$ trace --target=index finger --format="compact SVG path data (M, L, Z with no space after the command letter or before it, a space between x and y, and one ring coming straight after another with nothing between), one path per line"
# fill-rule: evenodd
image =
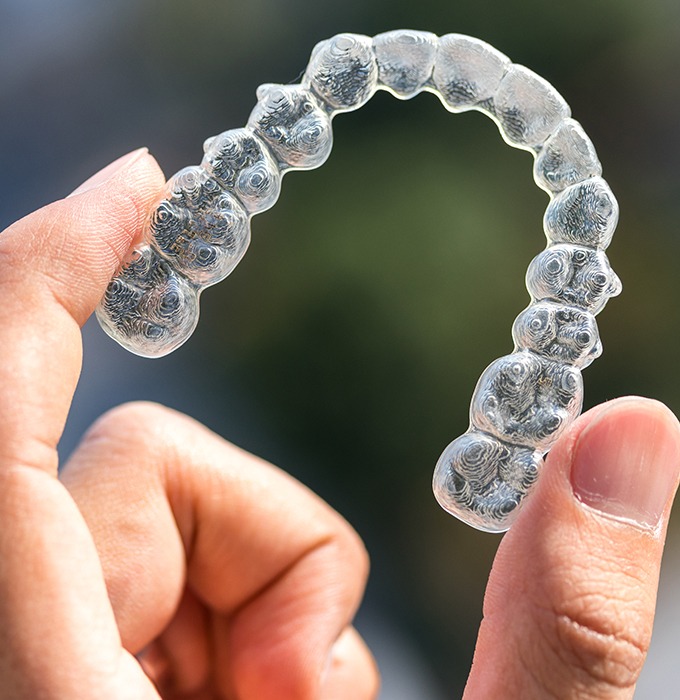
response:
M146 216L164 181L163 173L146 149L139 149L114 162L85 183L69 197L49 205L25 217L0 234L0 438L0 470L13 465L33 466L57 474L57 448L81 368L82 345L79 329L94 309L135 238L140 235Z

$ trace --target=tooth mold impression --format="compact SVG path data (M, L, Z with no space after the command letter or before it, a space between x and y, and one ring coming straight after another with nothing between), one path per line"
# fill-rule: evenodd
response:
M534 154L534 180L551 197L543 221L548 246L531 261L525 280L532 301L513 324L514 352L492 362L480 378L472 396L469 429L446 447L436 466L433 483L435 496L444 509L477 529L500 533L511 526L540 472L545 453L581 411L583 394L581 370L602 353L595 316L622 287L605 254L618 220L618 203L604 179L593 145L559 93L548 82L479 39L459 34L436 35L423 31L397 30L371 37L342 33L315 46L301 84L260 86L256 104L245 127L229 130L205 141L202 163L181 170L170 179L146 225L145 238L110 284L96 312L103 329L129 351L147 357L165 356L187 340L198 322L200 291L226 278L242 258L250 241L250 217L275 205L285 172L320 167L333 147L331 120L336 114L359 109L378 90L386 90L402 100L424 91L435 93L449 112L479 110L495 120L506 143Z

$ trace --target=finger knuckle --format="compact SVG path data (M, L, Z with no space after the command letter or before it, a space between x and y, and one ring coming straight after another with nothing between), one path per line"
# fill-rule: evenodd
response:
M565 603L550 608L547 612L547 624L543 625L544 632L560 665L586 688L599 687L622 690L634 688L641 671L649 646L649 633L637 614L628 610L627 602L600 595L574 597Z
M165 432L176 419L173 411L153 402L135 401L122 404L111 409L102 415L90 428L85 439L90 441L114 439L118 441L124 440L127 446L139 443L146 445L153 444L154 440L160 437L161 432Z

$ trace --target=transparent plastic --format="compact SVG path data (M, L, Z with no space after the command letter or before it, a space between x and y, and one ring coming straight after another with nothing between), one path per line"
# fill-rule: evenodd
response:
M618 204L605 179L593 145L559 93L547 81L479 39L459 34L436 35L423 31L395 30L372 37L342 33L316 45L300 85L262 84L246 127L228 130L205 141L202 164L184 169L171 178L146 224L143 242L111 282L96 312L103 329L128 350L149 358L166 355L187 340L197 324L200 291L230 275L250 244L250 217L273 206L280 193L282 176L288 171L318 168L329 156L333 142L331 120L336 114L359 109L379 88L405 100L425 90L436 94L450 112L478 110L493 118L505 142L534 154L534 180L551 197L543 221L548 246L530 262L525 281L532 301L518 316L513 326L514 352L491 363L481 376L472 397L469 429L445 449L434 470L434 494L443 508L474 527L493 532L505 531L516 519L539 474L544 455L581 410L583 395L581 370L603 352L595 316L622 287L605 254L618 221Z
M432 33L407 30L397 30L377 35L373 40L373 44L378 66L379 78L379 87L387 90L400 99L409 99L422 90L430 81L434 67L439 37Z
M170 353L186 341L195 328L198 321L198 295L196 289L180 274L174 271L171 264L149 246L142 246L133 252L130 260L110 283L97 309L97 317L103 329L127 349L142 356L155 357Z
M371 98L377 88L378 68L370 37L353 34L340 34L332 38L320 43L314 48L303 81L303 85L309 85L328 107L329 111L351 111L359 108Z
M618 295L621 290L621 282L612 269L606 256L603 251L581 246L562 244L555 244L542 252L533 259L528 268L526 279L527 288L535 301L550 299L581 308L596 314L602 310L610 297Z
M332 132L330 118L319 102L308 88L298 85L283 85L267 84L259 87L257 91L258 102L248 119L248 127L254 130L263 140L277 158L282 169L311 169L321 166L329 156L332 146Z
M268 149L252 130L243 128L230 130L209 139L204 144L205 155L201 164L219 183L224 190L233 194L251 214L262 212L272 207L278 198L281 186L281 175L278 166Z
M547 208L544 218L544 230L549 241L580 244L606 249L609 245L618 222L619 212L618 204L607 183L599 176L570 186L555 196Z
M501 127L501 132L506 141L513 146L530 150L537 150L557 128L571 113L569 106L552 85L529 69L519 65L513 65L505 74L493 98L493 112Z
M570 364L580 368L586 367L602 353L602 347L595 317L587 311L574 307L547 301L533 303L518 315L514 323L512 332L516 350L530 350L549 360Z
M571 365L545 359L534 353L525 351L512 354L498 359L489 365L480 378L473 395L470 412L470 422L473 427L486 432L505 442L516 445L530 446L542 452L546 452L572 420L580 413L583 395L581 372Z
M188 167L176 174L168 183L166 196L157 206L152 216L150 225L151 245L158 253L171 263L174 270L196 285L205 286L217 283L223 279L232 271L244 254L250 241L249 217L244 207L234 195L224 191L210 174L202 167Z
M561 191L571 185L576 184L592 177L602 176L602 168L592 143L579 123L572 119L565 119L550 137L546 141L535 159L534 175L537 185L550 193Z
M501 532L508 529L517 516L524 498L534 484L544 463L540 452L531 448L509 444L481 431L471 429L447 446L438 461L434 473L433 488L440 505L450 513L472 526L490 532Z
M459 34L448 34L441 37L439 41L433 75L434 88L447 109L454 112L491 107L489 103L498 91L502 79L511 65L510 59L485 42L475 38Z

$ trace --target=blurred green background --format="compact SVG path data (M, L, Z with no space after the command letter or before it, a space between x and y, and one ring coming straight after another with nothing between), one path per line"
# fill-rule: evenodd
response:
M444 445L466 429L469 402L477 377L491 360L511 350L510 330L514 317L529 301L522 279L528 262L545 245L541 224L547 196L533 184L530 155L507 147L494 124L479 113L450 114L428 93L404 103L380 92L360 112L336 117L334 153L320 171L288 174L277 207L253 219L251 251L228 280L203 294L202 320L194 337L172 357L153 362L126 355L90 324L86 330L85 371L63 445L66 455L86 425L109 406L127 398L155 398L187 411L237 443L275 462L307 483L347 517L366 540L374 564L366 602L367 615L388 620L417 655L430 689L459 696L471 659L485 582L499 538L473 531L439 511L430 493L431 470ZM148 145L168 174L200 160L203 139L246 122L259 83L297 81L315 42L344 30L372 34L401 27L477 35L556 85L592 139L621 207L621 222L608 255L625 288L598 319L605 355L585 371L586 407L630 392L656 397L680 412L678 238L680 162L680 4L675 0L575 0L562 2L348 0L343 3L291 1L65 0L0 0L0 146L3 193L1 226L67 192L105 163L137 146ZM680 527L674 525L668 552L680 551ZM677 687L679 670L671 668L662 680Z

